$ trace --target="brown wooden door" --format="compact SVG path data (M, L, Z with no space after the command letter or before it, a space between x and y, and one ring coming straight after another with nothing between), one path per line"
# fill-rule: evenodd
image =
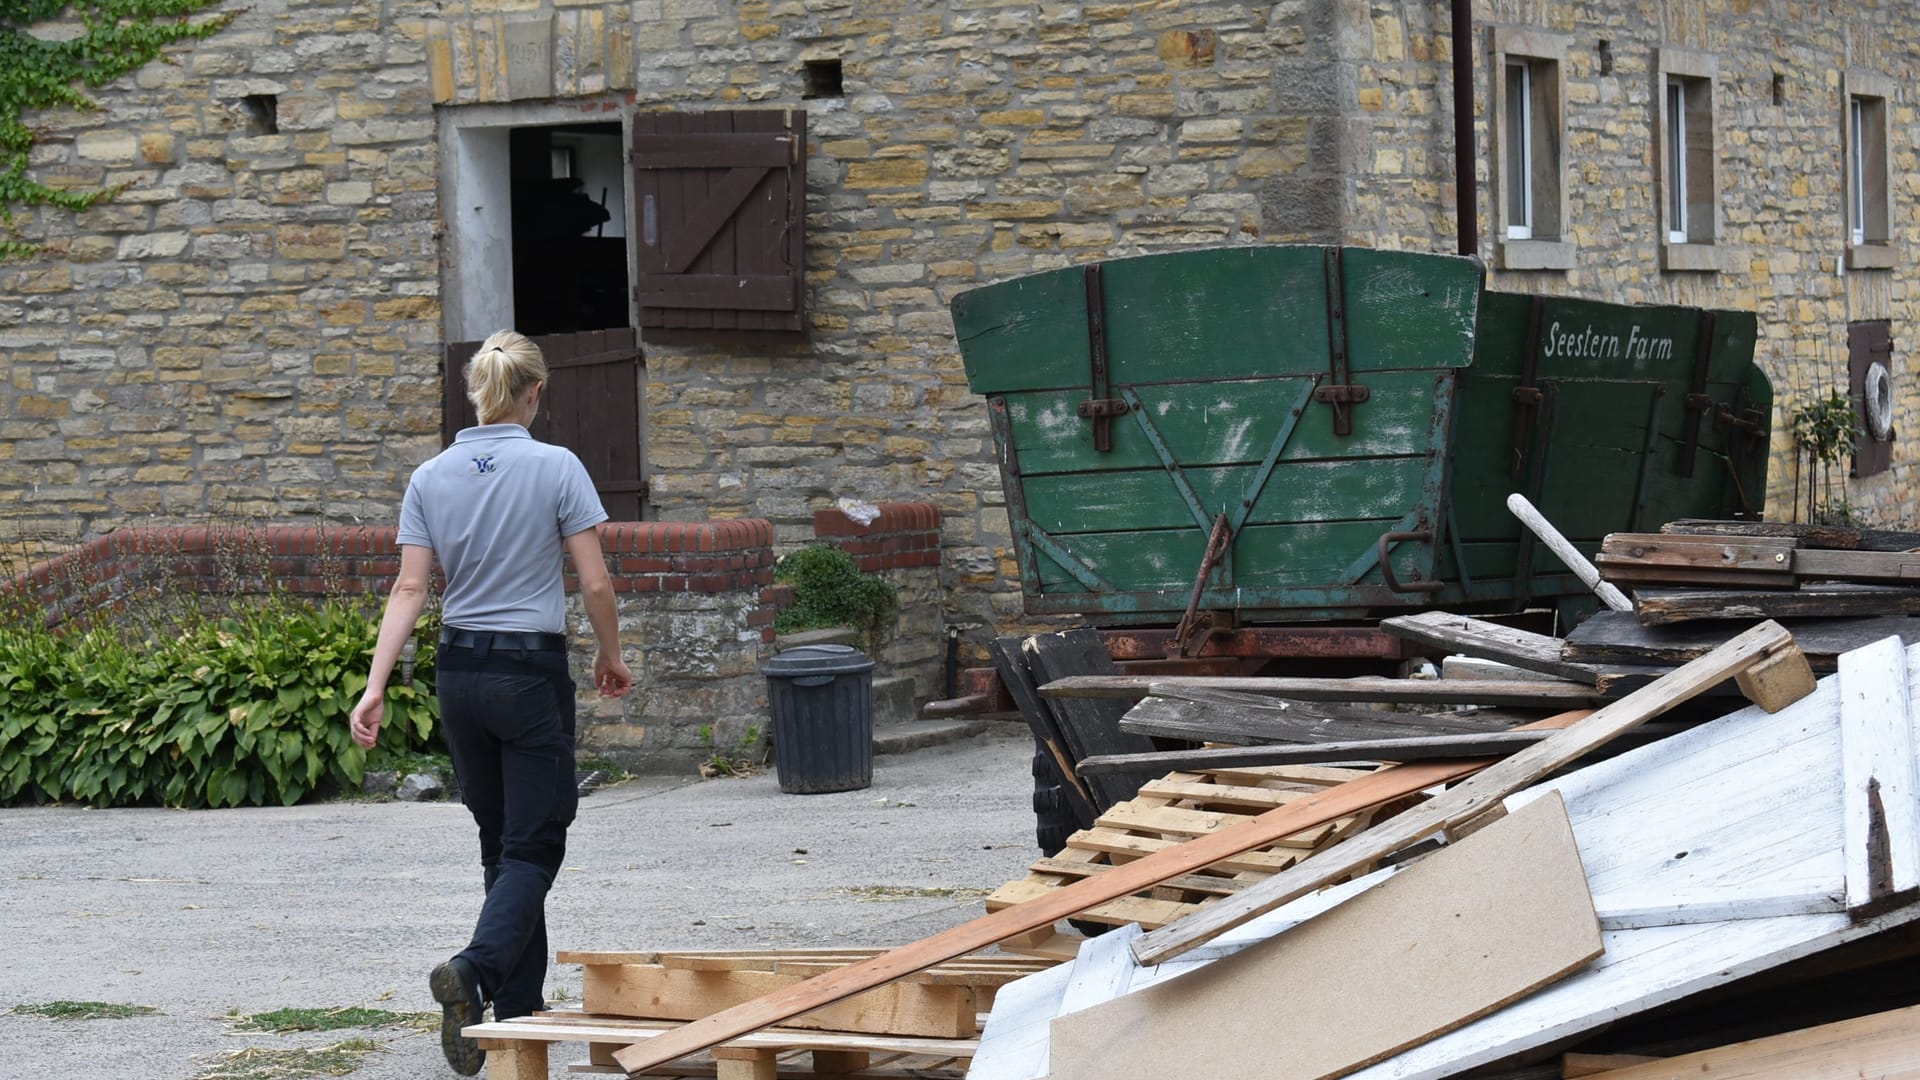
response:
M1871 320L1850 323L1848 337L1849 359L1849 394L1855 405L1856 429L1851 475L1855 477L1871 476L1890 469L1894 432L1889 430L1884 438L1877 438L1868 417L1866 396L1874 390L1869 385L1872 369L1877 365L1890 374L1892 367L1891 323L1887 320Z
M535 438L571 449L582 460L611 519L618 521L642 521L647 490L643 469L639 406L643 357L633 328L541 336L530 339L541 348L549 370L549 383L539 415L529 430ZM464 367L481 342L459 342L447 346L443 419L443 444L450 444L456 432L478 422L465 392Z

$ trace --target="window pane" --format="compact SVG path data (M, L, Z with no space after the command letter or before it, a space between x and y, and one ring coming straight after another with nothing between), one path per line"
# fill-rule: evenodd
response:
M1531 235L1532 215L1532 197L1531 186L1532 158L1531 131L1532 91L1529 67L1525 62L1509 62L1506 66L1506 158L1505 181L1508 236L1525 238Z
M1856 97L1849 100L1850 128L1849 181L1850 226L1853 244L1865 243L1865 149L1863 141L1866 129L1864 102Z
M1679 79L1669 79L1666 90L1666 112L1667 120L1666 143L1668 174L1667 201L1667 218L1670 243L1685 243L1688 237L1687 200L1688 183L1686 147L1687 143L1685 86Z

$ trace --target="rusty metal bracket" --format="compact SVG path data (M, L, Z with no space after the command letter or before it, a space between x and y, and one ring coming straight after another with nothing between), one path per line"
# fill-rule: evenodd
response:
M1112 396L1104 308L1103 270L1101 264L1096 263L1086 266L1083 273L1089 341L1090 385L1090 399L1079 404L1078 414L1091 421L1095 452L1106 453L1112 450L1112 418L1125 413L1126 405Z
M1510 391L1515 413L1509 477L1517 483L1524 478L1537 412L1543 398L1538 376L1541 328L1545 298L1537 295L1531 298L1525 341L1522 353L1522 370L1519 383Z
M1378 565L1387 587L1394 592L1407 593L1426 593L1437 592L1445 588L1445 582L1439 581L1401 582L1394 571L1390 556L1389 547L1395 543L1406 541L1427 543L1433 540L1431 529L1382 533L1378 540Z
M1678 475L1683 478L1692 478L1699 445L1703 418L1716 404L1706 392L1716 324L1716 312L1709 310L1701 312L1690 392L1684 401L1688 414L1685 423L1684 441L1678 464Z
M1367 387L1352 383L1346 332L1344 302L1343 252L1337 245L1324 249L1324 256L1329 362L1328 382L1314 389L1314 401L1331 406L1334 435L1347 436L1352 434L1352 405L1367 402L1370 395Z
M1167 648L1167 656L1177 658L1189 656L1188 645L1196 631L1199 605L1207 580L1214 568L1225 555L1232 542L1233 533L1226 514L1221 512L1215 517L1209 539L1198 570L1188 604Z

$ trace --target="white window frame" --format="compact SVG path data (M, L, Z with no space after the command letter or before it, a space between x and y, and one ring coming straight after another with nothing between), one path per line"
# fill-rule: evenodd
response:
M1657 50L1655 61L1654 125L1657 153L1655 181L1660 195L1657 208L1662 268L1671 271L1719 271L1729 257L1720 241L1723 235L1717 119L1716 113L1718 66L1716 55L1665 46Z
M1876 73L1851 70L1844 72L1842 86L1843 183L1847 264L1852 269L1883 269L1897 266L1900 256L1893 235L1892 186L1890 168L1890 113L1894 95L1893 81Z
M1496 266L1512 270L1565 270L1574 267L1574 247L1570 240L1566 147L1566 61L1572 37L1528 27L1491 27L1489 80L1492 84L1490 125L1492 150L1491 199ZM1510 65L1519 65L1518 90L1510 94Z

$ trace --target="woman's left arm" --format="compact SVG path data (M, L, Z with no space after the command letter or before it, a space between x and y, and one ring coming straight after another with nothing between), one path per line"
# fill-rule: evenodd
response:
M399 572L386 604L365 689L361 699L352 711L350 724L353 738L361 746L371 748L377 740L384 715L384 693L386 684L406 642L411 636L428 597L433 553L431 548L409 544L400 546L401 563Z

